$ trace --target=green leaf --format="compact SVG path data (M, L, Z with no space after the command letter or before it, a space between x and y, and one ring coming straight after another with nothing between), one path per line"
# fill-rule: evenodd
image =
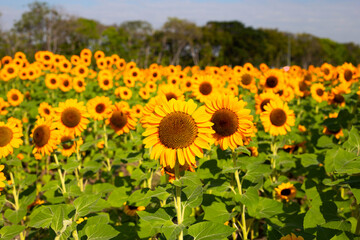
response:
M64 206L60 205L59 205L55 208L51 225L51 227L55 232L58 236L60 233L60 231L63 227L64 226L63 223L65 212Z
M349 133L349 137L347 141L347 142L343 143L345 144L343 145L348 147L350 151L352 151L356 152L356 155L359 156L360 152L360 136L358 131L353 125Z
M235 231L235 229L230 227L223 224L211 222L200 222L189 227L188 231L188 235L189 234L194 237L194 240L205 240L222 239L226 238L230 235Z
M88 225L99 224L105 224L109 223L110 219L109 214L107 213L99 213L99 215L94 216L90 217L87 219L87 223Z
M198 206L202 203L203 197L203 191L202 186L188 186L182 190L185 194L187 198L183 200L183 202L182 203L184 207L187 207L194 208Z
M270 173L271 172L270 169L269 165L263 164L251 164L247 166L247 171L244 177L244 179L248 180L252 182L256 182L263 178L268 176Z
M334 148L332 147L336 146L332 141L332 139L328 136L324 135L319 138L317 143L317 147L322 148Z
M160 208L154 213L153 213L146 211L140 211L138 212L138 216L145 221L151 222L154 225L160 225L164 224L168 221L171 221L172 218L164 209Z
M49 207L47 206L40 206L40 207L34 210L29 217L30 220L27 225L30 227L39 228L48 228L52 222L53 214L53 213Z
M6 240L10 240L15 238L15 236L19 235L25 228L25 226L16 225L12 225L10 226L5 226L0 229L0 233L1 239Z
M125 188L125 187L122 187L114 189L108 198L107 202L108 201L112 207L122 207L129 197L127 193L128 189Z
M252 208L249 208L249 215L259 219L264 218L270 218L274 216L283 212L282 208L283 206L281 202L271 199L260 197L259 196L259 201L256 207L256 209L253 205Z
M88 238L87 240L107 240L115 237L120 233L108 224L95 224L93 225L86 226L85 233Z
M360 173L360 157L357 157L355 153L345 151L345 150L340 148L338 149L332 149L327 152L324 163L325 163L325 170L329 173L334 172L346 174L353 174Z
M319 163L317 159L317 155L316 154L312 154L306 153L304 154L302 154L295 157L297 157L301 159L301 164L303 167L307 167L313 165L318 165Z
M202 209L203 207L205 213L204 218L206 220L208 220L212 222L222 223L223 224L237 214L238 213L234 212L230 213L227 209L225 203L221 202L214 202L209 206L202 206Z
M20 222L26 214L27 212L27 210L23 208L17 210L7 209L4 214L4 217L10 221L11 223L16 224Z
M76 214L80 217L84 216L93 211L93 207L97 202L100 198L100 196L98 195L83 195L75 200L73 203L73 206L74 204L76 210Z
M317 226L325 223L325 220L320 210L320 207L318 206L312 206L306 213L304 218L304 222L303 225L305 229L310 228L316 228Z
M240 196L240 202L245 205L248 209L253 209L255 212L256 210L256 208L259 202L259 197L258 190L253 187L249 187L246 191L245 193Z
M187 170L183 176L179 178L181 179L173 181L173 185L181 187L188 186L202 186L202 184L201 180L197 175L196 173L188 171Z

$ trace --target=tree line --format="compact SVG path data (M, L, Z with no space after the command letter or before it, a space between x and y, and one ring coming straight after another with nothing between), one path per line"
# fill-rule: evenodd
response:
M6 31L0 29L0 56L11 55L18 51L24 52L30 61L34 59L34 53L39 50L46 50L67 56L80 53L83 48L88 48L94 51L101 50L107 55L117 54L127 61L135 61L139 67L148 67L151 63L180 65L185 66L199 65L201 67L212 65L220 66L224 65L235 66L250 62L257 66L261 63L265 63L272 67L280 67L286 65L298 65L305 68L311 65L319 66L325 62L335 65L340 65L347 61L357 65L360 61L360 46L353 43L338 43L329 39L320 38L306 33L297 34L280 31L276 29L256 29L249 27L238 21L209 21L203 26L198 26L194 23L184 19L174 18L169 18L160 29L154 29L150 23L145 21L127 21L119 24L105 25L93 19L68 15L60 11L44 2L33 2L28 5L28 10L23 13L20 19L16 21L11 29Z

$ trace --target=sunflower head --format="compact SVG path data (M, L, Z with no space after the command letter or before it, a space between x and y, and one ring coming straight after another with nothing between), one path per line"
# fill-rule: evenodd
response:
M291 199L295 198L296 194L296 189L294 185L288 182L289 183L283 183L276 188L275 189L276 194L277 198L282 200L283 199L287 201L291 200Z
M59 132L55 127L51 119L47 119L39 118L34 128L33 128L31 136L33 140L34 146L33 154L34 153L38 153L42 155L42 156L46 155L50 155L57 147L58 142Z

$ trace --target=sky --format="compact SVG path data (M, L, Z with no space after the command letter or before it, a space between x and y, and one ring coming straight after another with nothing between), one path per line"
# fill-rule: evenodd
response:
M250 27L257 28L270 28L293 33L308 33L323 38L328 38L341 43L352 42L360 45L360 0L250 0L136 0L51 0L45 1L51 6L55 7L62 13L94 19L104 24L119 24L125 21L134 20L144 20L150 22L155 29L159 29L166 21L168 17L176 17L194 22L199 26L203 26L209 21L230 21L237 20ZM28 10L27 5L34 0L0 0L0 11L2 15L0 19L0 26L5 30L10 29L15 21L20 19L22 13Z

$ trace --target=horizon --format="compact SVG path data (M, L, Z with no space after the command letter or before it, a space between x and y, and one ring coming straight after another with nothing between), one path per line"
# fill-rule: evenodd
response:
M190 1L174 1L168 2L164 0L146 1L148 0L123 1L117 2L109 0L80 0L76 1L64 0L56 0L52 1L39 1L46 2L50 7L54 7L62 13L95 20L105 25L121 24L126 21L144 20L150 23L154 29L160 29L169 17L175 17L193 22L200 27L211 21L240 21L247 27L269 29L276 29L280 31L295 34L307 33L319 38L326 38L341 43L354 43L360 46L360 31L352 31L360 24L360 20L357 16L357 10L360 5L360 1L350 0L339 2L333 0L329 1L320 0L310 1L299 1L294 0L290 1L280 0L275 1L265 0L255 2L248 0L237 1L233 0L220 1L216 0L206 1L202 0ZM0 4L1 12L0 24L3 30L10 30L14 23L21 18L22 13L28 11L28 4L34 2L29 0L19 0Z

